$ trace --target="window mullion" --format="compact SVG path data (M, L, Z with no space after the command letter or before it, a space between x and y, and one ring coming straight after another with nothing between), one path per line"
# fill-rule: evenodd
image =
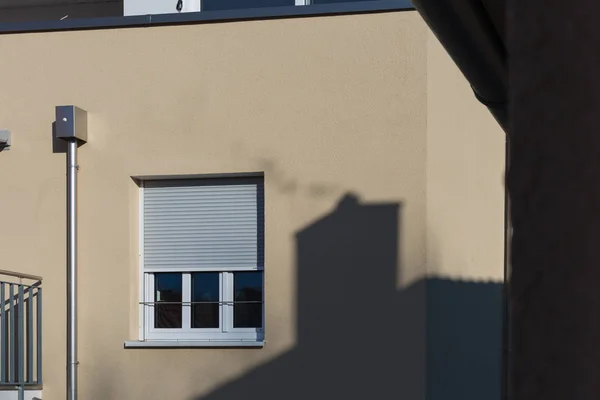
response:
M222 317L222 323L223 331L227 332L231 331L232 326L233 312L232 304L233 296L231 291L232 273L230 272L224 272L221 274L222 278L222 289L221 293L222 309L223 310Z
M145 273L144 256L144 181L141 181L139 189L138 218L139 218L138 245L140 274L139 291L139 298L140 304L138 305L139 311L139 332L141 340L145 340L148 335L148 318L147 305L145 302L150 301L148 295L150 274Z
M182 306L182 330L191 330L191 305L188 303L191 302L191 273L182 273L182 302L184 303Z
M148 330L154 328L154 311L155 307L154 303L155 299L154 291L155 289L154 274L146 274L146 284L145 291L146 295L144 300L145 304L144 305L146 320L146 333L148 333Z
M223 332L227 332L229 331L227 323L228 315L229 310L228 309L226 301L227 301L226 287L227 277L227 272L222 272L220 275L220 282L221 288L219 297L220 305L220 325Z

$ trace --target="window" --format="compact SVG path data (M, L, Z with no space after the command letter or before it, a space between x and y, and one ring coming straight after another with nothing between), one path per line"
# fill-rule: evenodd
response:
M264 195L262 177L247 178L155 180L143 181L141 187L141 256L143 287L141 305L143 340L215 341L226 342L262 341L264 337Z

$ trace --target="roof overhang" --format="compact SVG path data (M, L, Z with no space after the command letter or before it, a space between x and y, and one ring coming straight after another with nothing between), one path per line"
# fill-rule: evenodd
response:
M506 133L508 124L507 104L508 96L508 82L507 53L505 43L505 22L506 0L413 0L413 4L429 26L470 83L478 100L485 104Z

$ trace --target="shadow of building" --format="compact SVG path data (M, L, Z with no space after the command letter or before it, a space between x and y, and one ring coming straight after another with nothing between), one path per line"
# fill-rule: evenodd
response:
M300 400L311 399L354 400L377 399L420 400L500 400L501 359L502 285L459 282L439 279L422 280L402 290L396 290L399 254L399 227L401 205L397 203L361 204L356 197L349 195L342 199L335 211L297 233L298 339L296 347L274 360L262 365L239 379L197 400Z

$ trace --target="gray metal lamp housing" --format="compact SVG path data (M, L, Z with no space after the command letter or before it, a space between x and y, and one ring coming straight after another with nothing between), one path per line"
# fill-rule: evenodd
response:
M87 112L75 106L69 105L64 106L56 106L56 137L66 140L76 139L82 142L87 142Z
M0 129L0 150L7 150L10 148L11 144L11 136L10 131L6 130Z

